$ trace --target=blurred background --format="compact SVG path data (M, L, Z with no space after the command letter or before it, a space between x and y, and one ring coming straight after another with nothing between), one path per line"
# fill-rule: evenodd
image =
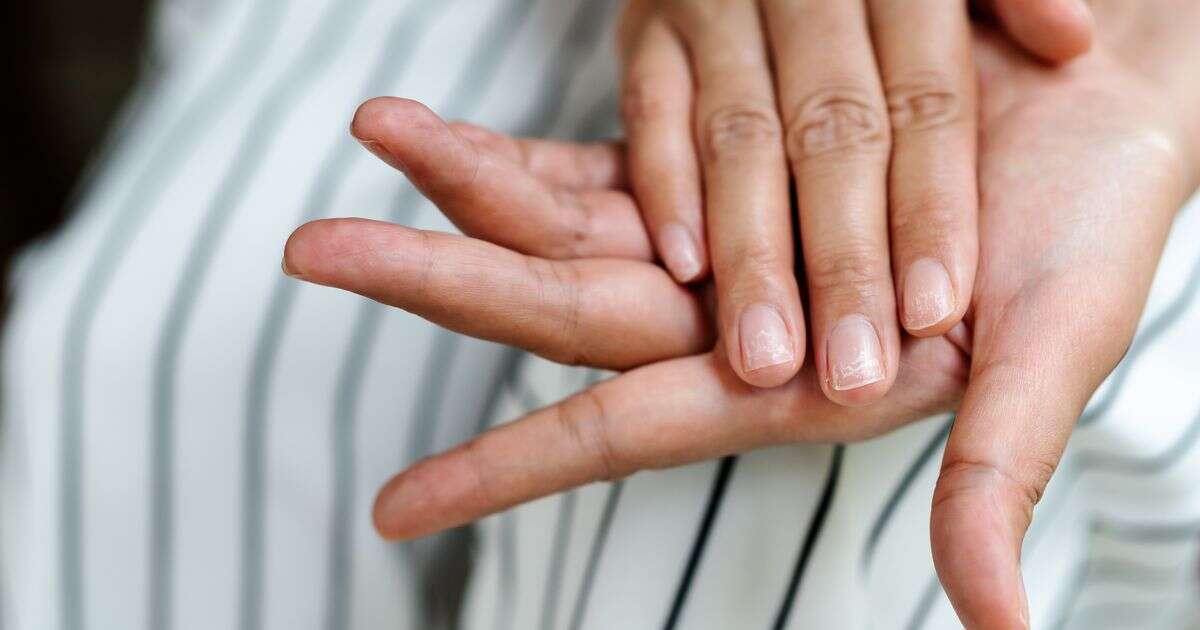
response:
M0 270L5 278L14 252L31 239L50 230L61 221L77 182L142 67L149 0L111 0L95 3L66 0L21 0L0 3L0 64L4 65L5 97L0 101L6 126L0 177L0 203L5 210L0 225Z

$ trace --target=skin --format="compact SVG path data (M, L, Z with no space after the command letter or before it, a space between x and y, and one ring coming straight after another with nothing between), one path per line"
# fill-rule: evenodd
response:
M901 329L917 336L940 336L960 322L969 305L977 261L977 106L968 3L939 0L630 0L624 7L618 35L623 64L623 105L632 188L642 207L649 234L664 265L680 283L715 276L718 322L732 368L747 384L774 387L794 377L810 349L825 395L841 405L861 405L876 401L893 385L899 365ZM1090 48L1092 33L1091 13L1081 0L999 0L974 5L992 15L1024 49L1053 64L1069 60ZM807 288L808 332L796 277L789 188L793 183Z
M630 371L419 463L390 480L376 500L375 526L387 538L417 538L566 488L777 443L862 440L941 410L958 409L931 508L931 534L935 565L948 595L967 628L1024 628L1030 625L1019 570L1020 546L1033 512L1085 402L1120 359L1132 338L1173 215L1200 176L1200 86L1193 70L1200 61L1200 7L1184 0L1157 0L1140 11L1115 0L1093 2L1100 38L1095 51L1063 70L1048 70L988 32L975 38L981 87L979 271L966 321L940 338L904 338L895 387L873 406L852 409L828 400L810 364L783 387L763 391L747 385L717 351L693 354L712 345L704 286L688 292L652 259L648 235L627 192L622 154L611 147L518 141L470 127L447 127L421 105L398 98L367 102L356 115L353 133L408 177L471 236L448 235L353 219L319 221L300 227L287 242L284 268L303 280L350 290L413 312L454 330L525 347L553 359Z

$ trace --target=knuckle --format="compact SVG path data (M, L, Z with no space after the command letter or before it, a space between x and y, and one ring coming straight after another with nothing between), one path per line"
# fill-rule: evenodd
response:
M471 476L475 493L485 505L499 505L504 503L504 494L492 484L494 468L488 457L488 451L485 446L486 434L468 440L459 447L464 462Z
M748 104L739 104L720 108L711 114L704 122L702 129L702 144L709 158L714 161L743 155L747 153L770 150L778 146L781 133L778 117L774 110L768 107Z
M555 321L560 325L548 327L552 336L538 353L561 363L569 365L579 365L587 363L587 355L581 343L580 328L581 307L580 272L574 265L567 263L558 263L534 257L525 257L525 263L534 283L537 296L535 317L543 321Z
M957 241L965 228L967 202L959 195L946 191L928 190L912 195L898 196L891 201L892 211L890 219L892 233L897 242L905 241L936 242L940 243Z
M793 265L779 252L760 246L744 246L733 249L728 257L723 256L717 263L722 282L722 293L749 293L754 294L764 287L778 284L779 280L793 276Z
M664 119L671 115L673 109L669 95L665 93L658 78L649 74L631 74L624 82L620 103L620 110L627 125L634 127L645 121Z
M1040 501L1046 487L1057 468L1057 463L1036 457L1022 462L1023 470L1019 474L992 463L956 457L948 459L943 463L933 501L934 506L966 496L993 496L1014 501L1023 509L1027 522L1032 519L1033 510Z
M884 115L867 90L848 87L832 87L817 91L804 99L787 124L787 145L789 157L793 162L803 162L815 157L836 153L879 153L889 147L889 135Z
M873 249L863 246L855 248L848 248L838 252L815 256L807 263L810 287L814 291L865 296L874 295L887 277L887 257L876 254Z
M908 78L893 82L886 89L889 114L893 131L898 132L916 131L952 125L963 120L964 99L953 86L953 82L941 74L933 72L919 72Z
M556 419L559 423L560 429L580 455L581 461L588 462L591 468L587 474L589 481L614 480L620 477L624 469L619 463L611 440L609 428L610 418L599 395L593 389L587 389L564 401L558 408Z
M561 188L552 193L561 211L558 215L557 236L550 242L544 255L552 259L571 260L586 257L587 245L593 240L596 231L595 214L588 205L581 200L577 192Z

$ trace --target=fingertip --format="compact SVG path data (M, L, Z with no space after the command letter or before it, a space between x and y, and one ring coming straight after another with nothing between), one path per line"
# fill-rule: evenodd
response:
M886 378L870 384L857 387L853 389L841 390L833 389L827 381L823 388L828 399L835 404L845 407L862 407L869 406L878 402L885 397L890 390L892 385L891 380Z
M1094 36L1094 17L1090 8L1083 0L996 0L996 11L1012 37L1031 53L1051 63L1064 63L1084 54L1090 50Z
M351 121L350 132L353 137L359 140L372 140L404 131L407 127L423 123L442 122L433 111L418 101L401 97L384 96L369 99L358 106Z
M459 488L449 486L454 480L452 475L440 475L446 479L439 479L436 466L429 466L435 459L427 459L393 476L378 492L372 510L372 519L375 529L383 538L394 541L411 540L432 534L459 523L449 521L450 502Z
M375 97L361 104L355 112L350 127L350 134L369 151L394 168L412 176L415 168L418 175L438 174L447 171L454 173L460 170L462 162L461 154L454 151L467 145L456 146L452 139L463 139L453 134L449 126L434 112L418 101L399 97Z
M341 224L339 219L321 219L304 223L293 231L285 242L281 266L284 273L293 278L311 281L313 269L318 269L322 261L328 258L331 253L331 248L335 246Z
M684 284L694 282L702 278L707 272L707 256L700 241L682 223L672 221L663 226L658 230L657 247L665 265L677 282Z
M372 523L377 533L386 540L393 541L402 539L402 532L392 516L391 503L391 497L394 493L392 489L394 485L398 483L401 475L395 475L378 491L372 507Z
M1020 545L1028 520L1023 514L1009 514L1011 500L1003 483L996 480L996 473L985 466L952 466L944 470L934 494L930 533L935 567L953 607L966 627L1029 628L1029 614L1020 566Z
M890 369L879 328L866 315L852 314L839 318L826 335L822 387L827 397L834 403L845 406L863 406L878 401L889 391L894 381L895 369Z
M916 337L935 337L945 334L961 321L966 307L961 304L946 265L934 258L922 258L911 263L905 271L900 283L901 293L899 301L901 308L901 323L907 332Z
M738 366L736 370L743 381L755 387L770 388L780 386L793 378L802 364L805 349L803 330L793 323L789 326L788 319L777 306L761 302L752 304L742 309L737 321L735 335L738 345Z
M415 251L411 246L421 238L421 233L411 228L381 221L358 218L333 218L310 221L295 229L285 244L282 265L287 274L320 285L337 287L356 292L368 290L376 280L376 263L381 255L388 255L394 263L400 254ZM395 264L390 270L394 274L401 267Z

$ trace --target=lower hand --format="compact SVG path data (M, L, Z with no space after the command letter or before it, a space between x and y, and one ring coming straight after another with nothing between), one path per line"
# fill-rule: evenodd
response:
M681 288L651 260L649 239L624 188L623 161L612 147L583 147L537 142L523 144L467 127L455 134L411 101L374 101L361 109L354 128L441 207L482 241L354 220L322 221L302 227L288 243L286 264L304 279L351 290L406 309L459 331L526 347L554 359L622 369L640 366L587 392L482 435L460 448L425 460L396 477L382 490L376 505L376 526L388 537L414 537L466 522L532 498L592 481L787 441L841 441L865 438L942 409L955 408L969 371L970 379L947 449L933 507L931 535L939 575L966 626L974 628L1027 627L1018 567L1021 538L1081 408L1129 343L1172 215L1186 193L1194 188L1200 129L1174 118L1174 111L1200 111L1200 99L1179 69L1196 66L1197 50L1177 33L1195 34L1200 11L1182 5L1169 14L1176 25L1113 20L1121 3L1096 3L1101 35L1112 35L1101 50L1063 73L1052 73L987 36L977 44L983 81L981 157L980 272L969 314L973 334L954 343L943 337L906 341L896 386L877 406L848 410L827 401L811 368L783 388L767 391L747 388L717 353L686 357L712 346L702 297ZM525 167L511 158L538 155ZM969 368L964 348L974 342Z

